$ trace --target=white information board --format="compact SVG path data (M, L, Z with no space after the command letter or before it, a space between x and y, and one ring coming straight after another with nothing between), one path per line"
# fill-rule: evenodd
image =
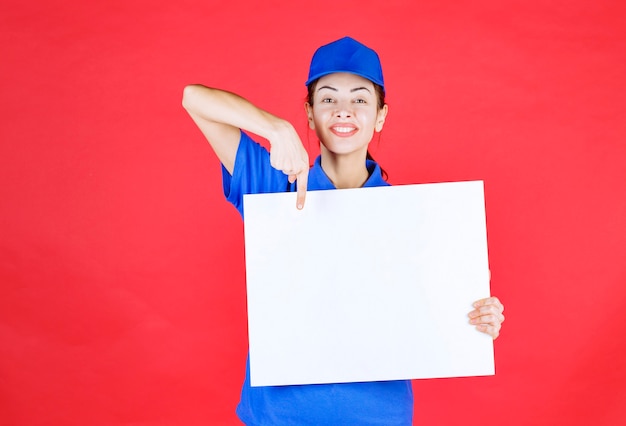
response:
M251 386L331 383L487 375L494 374L493 343L491 337L475 330L467 318L472 302L490 295L483 181L471 181L308 192L304 210L295 209L296 193L244 195L245 237Z

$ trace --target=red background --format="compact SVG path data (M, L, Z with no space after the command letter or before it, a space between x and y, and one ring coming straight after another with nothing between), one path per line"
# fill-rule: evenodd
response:
M383 61L391 111L381 138L371 149L396 184L479 179L485 180L493 293L505 303L507 319L496 345L496 377L415 381L415 424L614 425L626 420L626 11L622 1L471 1L309 2L219 2L184 0L169 2L106 0L78 2L36 0L22 3L2 1L0 17L0 183L0 425L176 425L237 424L234 413L243 376L247 344L242 224L236 211L222 199L219 162L180 104L184 84L201 83L232 90L294 123L315 156L315 136L307 131L302 106L309 59L317 46L350 34L378 51Z

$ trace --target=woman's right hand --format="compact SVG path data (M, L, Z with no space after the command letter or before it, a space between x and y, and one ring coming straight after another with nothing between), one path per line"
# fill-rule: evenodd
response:
M239 95L222 90L195 84L186 86L183 93L183 105L209 142L217 156L228 172L232 174L240 137L240 129L248 130L267 139L270 143L270 162L273 167L285 173L291 183L297 181L297 196L296 205L299 210L303 208L306 194L309 168L308 155L294 127L287 121L257 107Z
M298 209L303 209L305 200L307 187L309 167L309 159L308 154L294 128L290 123L283 121L269 141L271 146L270 153L270 164L276 169L281 171L287 175L290 183L297 182L297 196L296 205Z

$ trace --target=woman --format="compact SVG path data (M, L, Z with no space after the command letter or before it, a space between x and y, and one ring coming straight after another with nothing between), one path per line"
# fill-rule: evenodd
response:
M368 154L368 146L375 132L381 132L389 109L384 100L384 82L381 65L377 53L352 38L345 37L318 49L313 57L307 82L308 96L305 108L310 128L315 131L320 141L321 154L310 169L308 155L299 137L291 124L257 107L235 94L198 85L186 86L182 104L208 140L223 165L224 192L228 200L235 205L243 216L242 201L244 193L297 192L296 208L304 208L306 190L320 190L388 185L378 165ZM237 408L238 417L248 425L269 425L334 424L357 425L361 424L412 425L413 399L410 381L396 381L250 388L248 363L240 402ZM503 319L503 307L496 297L475 301L473 311L469 313L470 321L481 331L497 338ZM271 148L269 153L244 133L241 129L260 135L269 141Z

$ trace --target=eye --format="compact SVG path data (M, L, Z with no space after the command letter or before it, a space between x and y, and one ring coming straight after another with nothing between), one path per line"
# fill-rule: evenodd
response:
M360 104L365 104L366 102L366 100L361 98L358 98L354 100L355 103Z
M335 101L331 98L327 97L328 98L323 98L321 99L321 103L332 103Z

